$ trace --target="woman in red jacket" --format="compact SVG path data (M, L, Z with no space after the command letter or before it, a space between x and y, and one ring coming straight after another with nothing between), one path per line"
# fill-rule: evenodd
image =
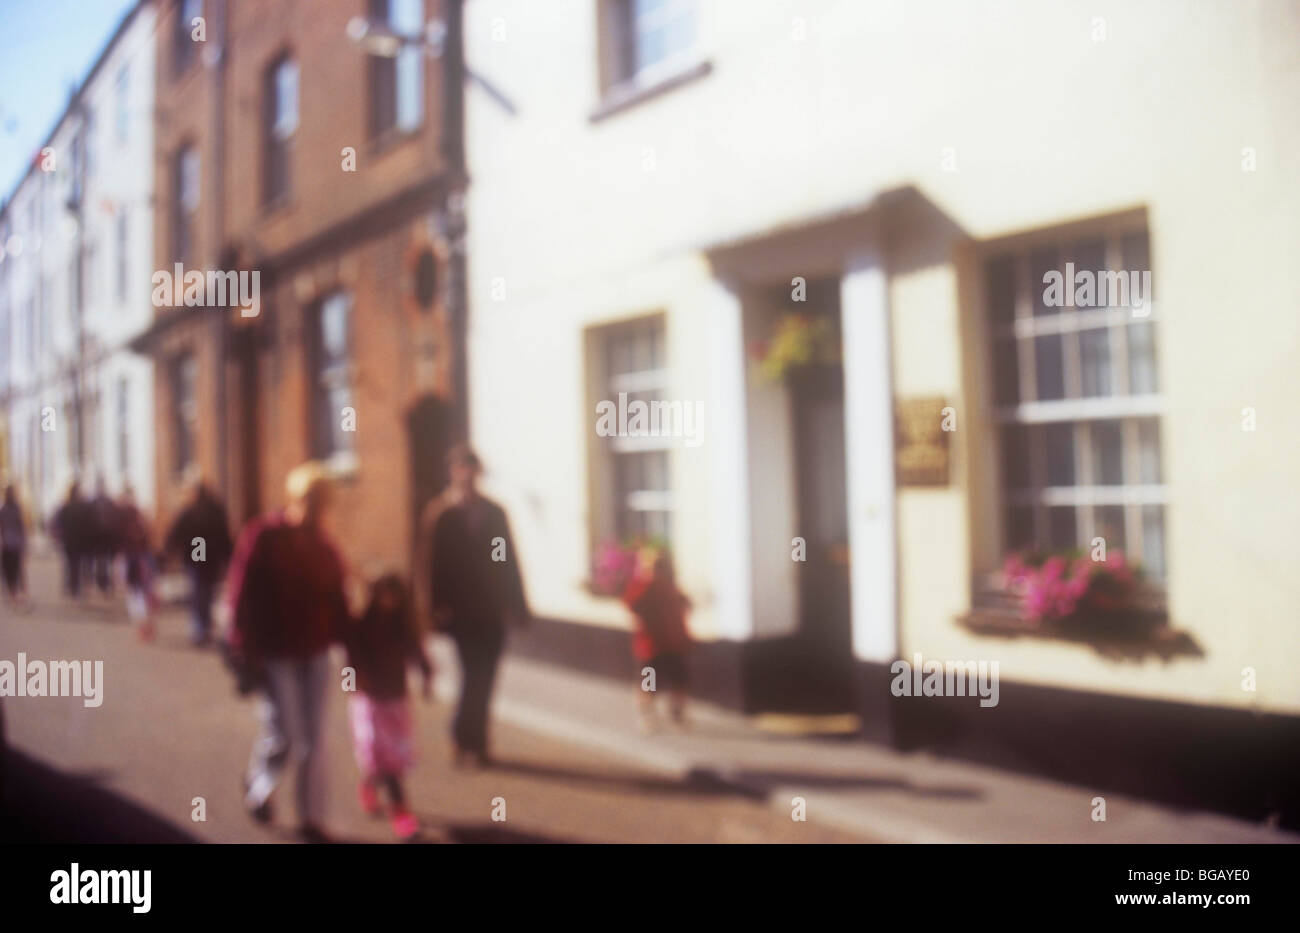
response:
M686 616L691 603L677 586L670 556L665 552L646 551L640 566L625 588L623 599L634 615L633 653L642 668L639 701L642 730L649 732L657 728L654 697L661 679L668 688L670 713L675 725L686 728L687 670L686 656L692 644L686 625Z

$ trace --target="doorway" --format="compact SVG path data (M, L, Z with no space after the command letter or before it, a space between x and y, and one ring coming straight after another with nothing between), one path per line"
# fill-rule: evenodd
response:
M755 645L756 663L751 681L757 708L764 711L820 715L848 713L854 709L853 666L845 416L845 386L839 335L840 306L837 281L830 279L808 284L808 300L792 312L782 302L771 326L786 327L792 314L808 334L820 334L802 363L787 367L781 378L787 445L771 445L763 456L780 456L788 462L767 476L784 475L783 486L793 506L792 524L793 596L789 606L796 617L783 636L759 639Z

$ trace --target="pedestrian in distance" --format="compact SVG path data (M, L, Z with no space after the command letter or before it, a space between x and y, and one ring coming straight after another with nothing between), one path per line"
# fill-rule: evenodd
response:
M27 524L13 484L8 484L5 489L3 505L0 505L0 564L6 596L10 604L18 608L29 608L30 604L26 585L25 562L27 547Z
M145 642L153 641L156 636L154 617L157 607L155 591L156 569L151 548L149 523L136 504L133 490L128 485L116 507L119 544L123 559L127 615L139 638Z
M655 697L661 685L668 688L670 714L674 724L682 728L687 727L686 710L688 678L687 656L692 644L685 620L692 603L677 586L672 561L667 551L646 547L640 552L638 566L625 588L623 600L634 616L635 624L632 642L633 652L640 669L639 712L642 731L657 732L658 724Z
M226 511L219 499L201 479L194 479L187 491L187 502L173 523L165 539L165 553L179 559L185 569L190 588L190 641L195 646L208 645L212 636L212 611L215 594L231 557L232 545Z
M517 555L504 509L482 495L477 486L483 467L471 448L459 444L448 455L450 482L446 491L427 506L422 521L420 572L427 574L427 606L433 627L448 634L455 643L462 671L460 699L453 720L454 763L459 766L471 763L483 768L491 763L488 738L489 707L508 625L526 626L530 619Z
M89 552L91 536L91 518L88 505L82 495L79 481L72 481L66 497L56 512L51 522L51 529L63 552L65 565L64 586L65 593L72 598L78 598L82 595L83 565Z
M111 596L114 586L114 567L121 544L121 536L119 508L109 495L101 476L97 481L95 497L87 503L88 519L88 535L87 550L88 574L93 574L93 581L103 595Z
M355 690L349 695L348 710L355 757L362 776L357 793L362 810L371 816L381 813L380 790L388 795L390 821L395 835L404 842L415 837L420 825L408 807L401 779L414 763L414 732L412 711L408 700L407 671L412 664L422 672L424 698L431 699L433 669L417 633L408 587L399 575L387 573L372 583L370 601L361 618L348 624L341 639L347 649L348 663L355 677Z
M226 596L233 627L228 635L227 656L240 677L241 687L258 682L263 694L259 708L260 728L243 782L244 805L254 819L264 824L272 820L271 797L291 762L294 766L300 836L307 842L331 842L324 826L327 791L324 722L329 685L334 675L328 648L349 622L344 564L328 530L334 505L334 487L323 465L307 462L291 471L286 481L286 508L250 522L240 533L231 564Z

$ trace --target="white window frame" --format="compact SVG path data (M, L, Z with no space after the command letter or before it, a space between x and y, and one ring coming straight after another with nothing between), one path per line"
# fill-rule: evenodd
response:
M664 512L668 538L673 534L675 501L671 485L671 456L668 452L674 447L674 439L666 436L605 437L611 480L614 491L612 528L621 533L625 514L639 512ZM666 358L666 321L662 315L655 315L611 326L601 334L600 346L603 357L605 397L617 405L620 393L666 392L670 384ZM638 489L624 493L619 487L619 457L656 452L665 452L668 490ZM662 353L657 368L614 372L612 366L612 342L621 339L638 339L645 335L653 342L656 338L656 331Z
M1035 287L1047 287L1030 281L1031 254L1039 248L1057 246L1061 257L1073 243L1100 238L1104 241L1106 269L1124 270L1121 247L1123 237L1133 234L1149 234L1145 226L1128 223L1097 230L1055 230L1013 246L993 246L983 252L981 264L982 298L989 337L988 354L992 373L999 341L1014 340L1017 369L1018 404L1003 405L996 398L996 376L990 380L999 461L1005 457L1006 445L1001 441L1007 425L1021 425L1027 428L1055 424L1073 424L1073 486L1048 486L1046 444L1030 445L1027 488L1009 489L1007 464L1001 464L998 481L1003 504L1000 513L1004 551L1010 550L1010 506L1032 508L1034 540L1039 547L1050 542L1049 508L1074 507L1076 545L1086 550L1098 530L1094 508L1110 506L1124 508L1124 554L1134 560L1143 561L1145 547L1144 506L1160 506L1164 528L1169 527L1163 425L1164 401L1162 393L1129 394L1131 365L1128 338L1133 324L1148 324L1153 328L1152 344L1158 360L1160 305L1148 294L1145 314L1139 317L1131 308L1060 308L1049 314L1034 314ZM1111 395L1083 397L1079 333L1104 327L1109 335ZM1090 425L1100 421L1119 421L1121 432L1121 485L1094 484ZM1035 339L1041 336L1060 334L1064 399L1038 400ZM989 304L989 267L992 261L1010 256L1012 263L1014 318L1009 322L998 320ZM1160 484L1135 482L1141 477L1139 421L1154 420L1157 424L1162 475ZM1161 579L1168 577L1168 536L1162 531ZM1058 271L1065 272L1063 259L1059 260Z

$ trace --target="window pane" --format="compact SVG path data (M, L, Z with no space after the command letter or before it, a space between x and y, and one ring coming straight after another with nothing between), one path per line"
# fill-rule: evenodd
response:
M1074 264L1075 272L1087 271L1096 274L1106 269L1105 248L1105 241L1100 238L1082 240L1075 244L1070 258Z
M995 399L998 405L1018 405L1020 400L1018 363L1015 338L1004 338L994 341L994 374Z
M1038 400L1058 400L1064 398L1064 390L1062 352L1062 339L1059 334L1038 336L1034 341L1036 365L1037 395Z
M986 296L989 318L994 324L1010 324L1014 321L1015 305L1014 259L1010 256L1001 256L986 262Z
M332 362L346 357L347 347L347 326L348 300L346 295L336 294L327 299L322 307L321 318L321 327L322 363Z
M1127 545L1124 530L1124 506L1112 506L1099 506L1094 508L1094 534L1105 539L1108 552L1113 549L1123 551Z
M1150 577L1159 581L1165 579L1164 526L1164 508L1158 505L1148 505L1142 507L1143 545L1142 567Z
M1162 482L1159 421L1153 419L1145 419L1138 422L1139 450L1138 454L1139 466L1139 482L1143 484L1158 484Z
M1072 486L1075 482L1074 424L1070 423L1046 425L1043 432L1046 444L1047 460L1047 486Z
M1108 396L1114 393L1112 378L1109 328L1096 328L1080 331L1078 335L1081 363L1082 396L1087 397Z
M298 70L296 64L290 61L284 61L277 66L274 78L274 110L273 129L276 135L282 139L292 134L296 128L298 120Z
M1125 272L1137 272L1150 271L1149 239L1147 232L1143 232L1127 235L1121 239L1121 252Z
M1002 429L1002 473L1008 489L1029 489L1029 429L1020 424L1010 424Z
M1154 342L1154 331L1153 324L1149 322L1129 324L1128 337L1129 371L1130 390L1131 394L1148 394L1158 391Z
M1025 506L1012 506L1007 513L1007 548L1014 550L1029 548L1034 545L1034 529L1032 508Z
M187 147L182 153L180 159L180 202L183 209L187 212L191 212L198 207L200 195L199 158L197 150L192 147Z
M1077 546L1076 517L1076 509L1072 506L1052 507L1048 509L1049 539L1050 546L1054 549L1070 549Z
M1060 307L1049 307L1045 304L1044 297L1047 286L1044 282L1044 277L1047 272L1055 271L1063 276L1064 271L1060 263L1059 250L1053 247L1033 251L1030 256L1029 286L1033 301L1034 315L1058 313Z
M399 54L396 60L396 125L403 130L411 130L420 126L423 110L423 51L419 48L405 48Z
M1098 485L1121 485L1123 481L1122 454L1122 435L1120 421L1098 421L1091 424L1091 435L1093 458L1093 484Z

